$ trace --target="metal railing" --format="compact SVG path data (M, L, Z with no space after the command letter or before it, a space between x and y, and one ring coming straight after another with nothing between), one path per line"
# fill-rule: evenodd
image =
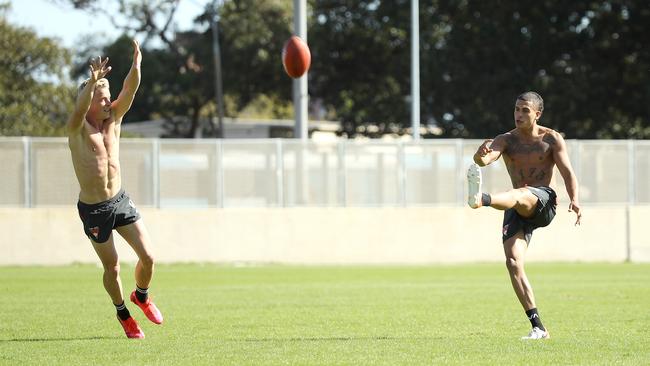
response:
M418 206L463 205L466 195L465 172L481 140L444 139L415 142L354 141L346 140L323 142L277 139L222 140L124 139L121 143L122 184L139 206L160 207L280 207L303 206ZM79 189L65 138L0 137L0 206L35 207L76 204ZM589 204L650 204L650 141L612 140L567 140L572 165L579 179L581 202ZM484 168L484 190L491 192L510 188L510 182L502 161ZM567 198L562 179L556 170L554 184L561 201Z

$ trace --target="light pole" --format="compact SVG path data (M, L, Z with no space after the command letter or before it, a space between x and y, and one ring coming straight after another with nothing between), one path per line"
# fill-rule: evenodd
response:
M224 135L223 125L224 111L223 100L222 77L221 57L218 33L218 4L219 0L213 0L211 7L211 12L210 23L212 31L213 40L212 44L213 48L213 52L215 72L215 80L216 100L218 119L218 137L223 139Z
M294 134L295 138L308 139L308 92L307 71L304 75L297 79L293 79L293 96L295 119ZM294 34L307 42L306 0L294 0Z
M419 66L419 7L418 0L411 0L411 119L412 135L414 140L420 140L420 82L419 77L420 73Z

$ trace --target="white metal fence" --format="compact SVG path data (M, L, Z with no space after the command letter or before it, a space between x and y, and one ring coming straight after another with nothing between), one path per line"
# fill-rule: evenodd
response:
M356 141L344 140L327 143L282 139L218 140L121 139L122 184L139 206L160 207L275 207L298 206L427 206L464 204L466 191L465 172L477 147L483 141L457 139L410 142ZM76 203L79 188L74 174L66 139L58 138L0 137L0 206L35 207L69 205ZM580 184L580 201L589 204L650 204L650 141L612 140L579 141L568 140L570 156ZM497 162L484 170L485 190L490 192L511 188L503 162ZM554 184L561 200L567 200L562 178L556 172Z

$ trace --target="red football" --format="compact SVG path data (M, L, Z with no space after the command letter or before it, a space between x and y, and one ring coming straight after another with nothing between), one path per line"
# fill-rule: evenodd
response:
M292 78L299 78L309 69L311 61L311 54L308 45L299 37L293 36L285 42L282 52L282 63L287 74Z

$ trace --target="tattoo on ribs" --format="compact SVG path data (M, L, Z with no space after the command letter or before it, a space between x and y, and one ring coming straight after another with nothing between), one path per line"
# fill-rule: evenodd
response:
M533 168L529 168L529 171L528 178L533 178L539 180L543 179L546 175L546 171L542 169L537 169L539 168L531 167Z
M533 168L527 168L527 173L525 170L526 168L518 168L515 175L512 175L512 180L518 184L522 182L526 182L541 181L547 176L548 172L542 168L532 167ZM511 170L509 165L507 170L512 173L512 168Z

